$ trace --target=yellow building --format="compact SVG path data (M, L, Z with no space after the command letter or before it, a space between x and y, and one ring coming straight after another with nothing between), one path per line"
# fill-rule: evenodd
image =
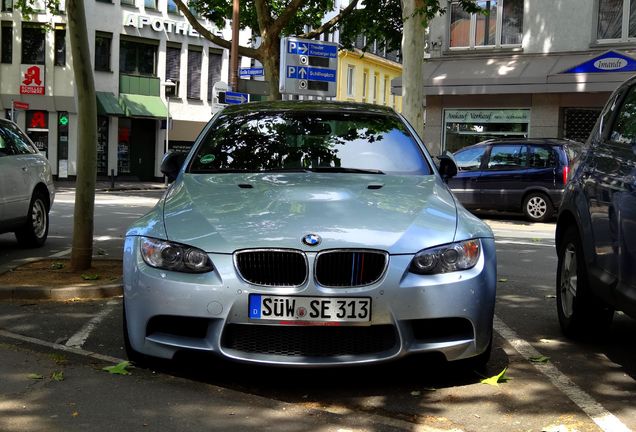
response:
M364 53L358 49L351 50L340 50L338 56L338 74L339 72L336 100L340 101L361 102L389 106L400 112L402 108L402 96L391 95L391 80L402 75L402 65L398 63L368 52Z

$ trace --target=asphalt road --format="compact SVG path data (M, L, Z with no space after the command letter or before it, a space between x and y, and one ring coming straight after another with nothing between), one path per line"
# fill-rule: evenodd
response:
M170 363L160 362L152 367L156 372L134 369L132 377L111 376L100 371L101 365L124 358L121 325L121 299L75 302L0 302L0 355L16 361L0 363L0 418L17 420L0 420L0 430L38 430L23 425L42 425L42 430L138 430L140 423L145 430L209 430L250 429L260 425L264 430L370 430L555 431L636 430L636 321L618 315L610 333L603 340L573 343L562 337L557 323L554 293L556 258L553 242L554 224L529 224L520 219L487 218L497 237L499 283L495 327L495 347L487 375L494 375L506 368L509 381L496 387L479 383L482 377L425 356L382 366L319 370L256 367L230 363L206 356L185 355ZM95 237L104 254L119 257L123 227L148 210L160 195L156 192L98 194ZM43 257L69 250L72 195L60 193L52 214L52 237L45 248L37 251ZM68 379L60 383L33 384L25 378L7 387L6 377L23 365L24 374L53 367L40 358L55 353L69 357L65 369ZM31 409L27 399L48 384L48 399L69 398L63 408ZM27 258L33 252L16 249L11 236L0 236L0 264ZM89 388L104 388L104 394L83 391L81 398L68 396L71 388L82 388L85 379ZM5 409L14 400L23 401L28 413L19 418L19 409ZM134 416L111 415L105 427L103 410L130 413ZM124 395L139 395L131 402L130 397L115 398L117 386ZM69 353L59 347L68 345L78 348L77 354ZM546 363L532 363L539 356L549 357ZM110 356L96 360L87 353ZM209 397L222 392L227 399Z

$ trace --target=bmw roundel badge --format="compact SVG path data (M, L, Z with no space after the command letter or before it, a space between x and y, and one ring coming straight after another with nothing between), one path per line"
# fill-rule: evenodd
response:
M321 241L321 237L316 234L308 234L303 237L302 242L307 245L310 246L315 246L319 245Z

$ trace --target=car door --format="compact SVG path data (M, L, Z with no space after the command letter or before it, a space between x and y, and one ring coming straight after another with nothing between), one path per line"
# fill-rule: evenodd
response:
M482 209L519 211L525 188L523 180L527 170L527 146L523 143L499 143L493 144L485 167L478 181L478 188L481 192L480 199Z
M11 154L2 158L2 166L0 166L0 172L2 176L4 202L3 209L3 217L5 221L14 222L26 217L31 197L32 182L31 177L33 168L31 159L35 151L28 142L25 141L17 127L10 123L0 126L0 134Z
M487 154L488 146L479 146L475 147L471 147L460 150L453 155L458 166L458 171L457 175L449 179L448 184L453 193L464 207L469 208L476 208L479 203L479 191L477 184L482 171L483 162Z
M595 253L600 270L611 278L617 278L616 294L631 298L632 305L636 300L636 269L634 265L636 261L636 86L632 86L627 92L609 126L591 153L593 160L590 177L594 186L584 188L590 207Z

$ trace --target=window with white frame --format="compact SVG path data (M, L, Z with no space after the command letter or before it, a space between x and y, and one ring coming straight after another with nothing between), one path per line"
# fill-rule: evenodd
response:
M521 45L523 36L523 0L492 0L488 1L476 1L483 10L487 11L486 15L481 13L469 14L457 3L452 3L450 9L449 48L466 48L512 46Z
M349 97L353 97L354 95L354 79L355 67L349 65L347 69L347 96Z
M363 100L366 100L368 91L367 86L368 88L368 71L365 70L363 73L362 92L362 96Z
M636 0L598 0L597 23L597 40L602 41L612 41L610 42L625 41L636 37Z

